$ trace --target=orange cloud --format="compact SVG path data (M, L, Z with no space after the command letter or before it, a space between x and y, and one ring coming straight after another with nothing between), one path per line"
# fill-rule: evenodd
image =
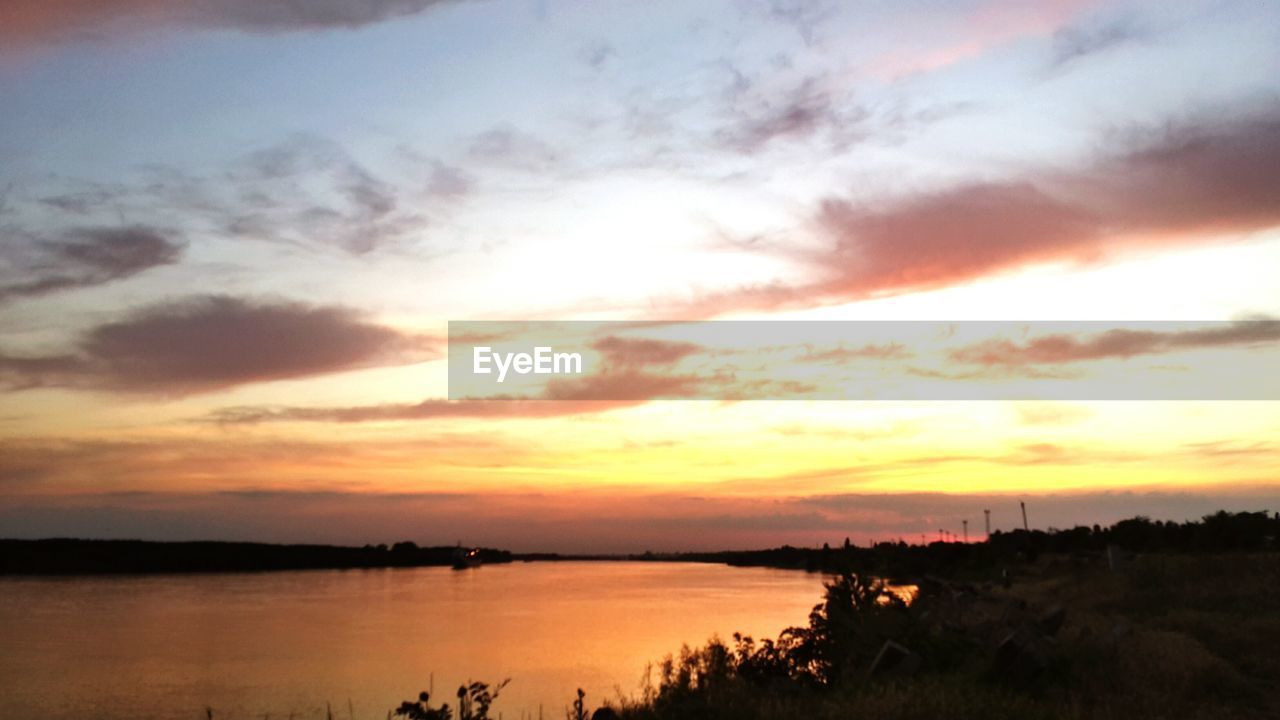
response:
M950 357L958 362L988 365L1020 365L1036 363L1064 363L1112 358L1122 358L1181 350L1203 348L1259 345L1280 342L1280 320L1253 320L1235 322L1223 327L1178 331L1114 329L1083 339L1064 334L1045 335L1021 344L1005 340L991 340L960 348L950 353Z
M1215 233L1243 233L1280 225L1280 107L1270 107L1266 113L1164 129L1137 139L1129 148L1074 170L1047 168L1020 179L999 182L977 181L876 205L832 197L821 204L815 220L831 244L808 258L815 278L808 282L755 285L709 294L685 306L683 312L702 317L730 312L806 307L944 287L1046 263L1089 264L1136 250L1213 242Z

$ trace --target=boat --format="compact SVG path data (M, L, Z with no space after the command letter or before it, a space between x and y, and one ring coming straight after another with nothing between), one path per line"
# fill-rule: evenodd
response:
M456 570L462 570L477 567L481 565L481 560L479 548L463 548L459 546L454 552L452 568Z

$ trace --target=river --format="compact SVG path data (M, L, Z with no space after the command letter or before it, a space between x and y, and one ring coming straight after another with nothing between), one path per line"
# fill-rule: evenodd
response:
M804 622L821 594L821 576L802 572L705 564L625 562L538 562L488 566L462 571L426 568L152 576L0 579L0 715L17 720L203 719L210 707L214 718L323 718L331 708L334 718L381 719L400 702L433 687L433 698L450 700L462 681L512 679L493 708L505 718L561 718L580 686L592 708L605 698L638 694L647 663L718 634L727 640L735 630L763 638Z

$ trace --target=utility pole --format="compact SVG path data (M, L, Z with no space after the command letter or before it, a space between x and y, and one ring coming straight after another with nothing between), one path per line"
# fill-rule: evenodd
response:
M967 529L968 523L968 519L962 520L963 527L963 531L964 543L968 544L969 540L968 539L968 533Z
M1027 517L1025 502L1020 501L1022 516L1024 523L1024 530L1029 532L1029 527Z
M991 533L990 516L990 509L984 509L985 521L985 527L987 540L990 540Z

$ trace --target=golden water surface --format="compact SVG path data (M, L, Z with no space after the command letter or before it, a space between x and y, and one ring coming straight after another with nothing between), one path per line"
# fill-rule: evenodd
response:
M735 630L762 637L806 622L809 609L821 599L821 576L794 571L679 563L547 562L486 566L466 571L432 568L54 579L0 579L0 716L17 720L172 718L196 720L211 706L215 718L324 718L328 704L336 718L385 718L388 710L434 684L435 697L452 701L458 684L467 680L513 680L493 708L509 720L526 717L561 718L579 686L588 692L588 706L621 692L636 695L647 663L716 634L727 639Z

